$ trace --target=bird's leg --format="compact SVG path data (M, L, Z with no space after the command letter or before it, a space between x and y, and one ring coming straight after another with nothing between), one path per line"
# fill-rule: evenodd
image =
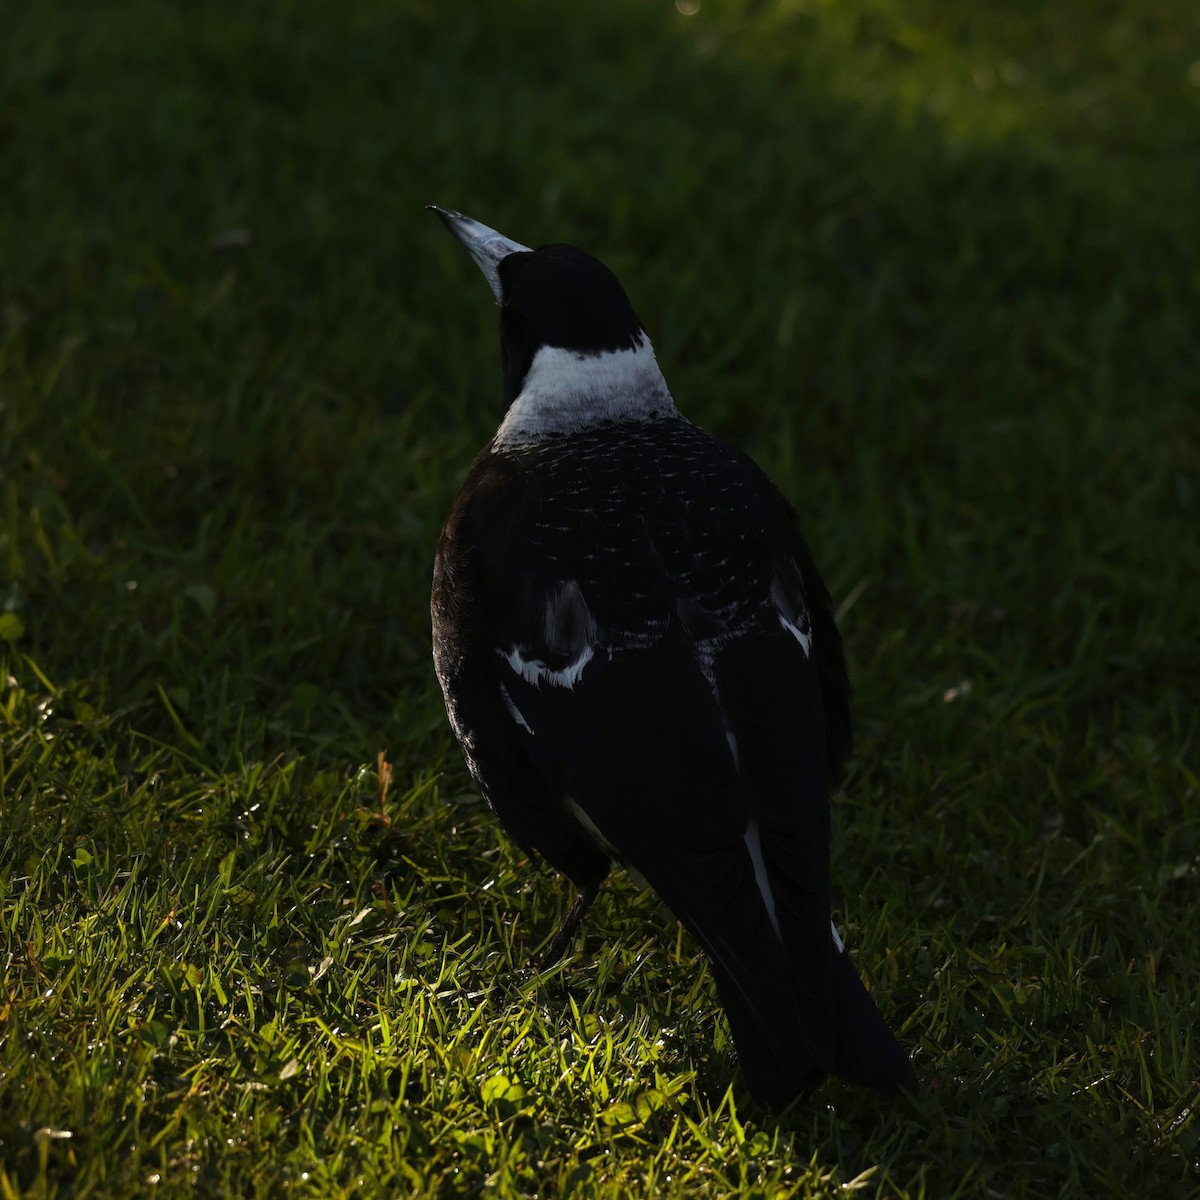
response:
M600 888L602 880L598 879L589 882L581 887L562 924L539 961L537 968L539 972L547 970L556 964L562 956L584 917L595 900Z

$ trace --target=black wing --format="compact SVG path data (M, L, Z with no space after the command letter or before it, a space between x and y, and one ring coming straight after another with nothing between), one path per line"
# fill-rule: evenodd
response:
M446 520L435 561L431 606L435 666L451 723L470 769L486 800L508 832L530 857L539 855L581 887L602 881L611 862L562 803L563 781L528 754L526 731L517 723L497 658L499 599L515 581L508 568L525 543L526 473L515 460L489 455L486 449L477 459Z

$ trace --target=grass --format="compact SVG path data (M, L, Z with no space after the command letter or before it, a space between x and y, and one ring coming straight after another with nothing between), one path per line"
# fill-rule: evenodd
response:
M24 5L7 15L0 88L5 197L0 213L0 1196L489 1194L996 1197L1200 1195L1198 647L1200 16L1183 0L997 6L868 0L672 5L629 0L564 12L528 2L174 5L127 0L103 6ZM839 605L856 685L858 749L835 812L837 908L850 945L928 1087L920 1105L887 1104L832 1082L808 1108L773 1120L741 1091L719 1006L696 951L649 896L621 877L606 888L575 959L544 980L525 970L570 896L499 837L452 747L429 664L426 587L439 524L469 460L499 418L491 301L473 266L422 205L456 206L525 241L576 240L623 277L687 414L749 448L797 502Z

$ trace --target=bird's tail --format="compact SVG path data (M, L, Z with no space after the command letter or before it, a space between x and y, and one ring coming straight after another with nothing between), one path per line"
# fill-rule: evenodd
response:
M908 1056L895 1039L844 950L836 950L834 957L837 1036L833 1072L850 1082L868 1087L889 1097L905 1092L917 1096L919 1087Z
M786 988L750 995L745 989L747 979L735 980L714 956L711 961L747 1086L754 1097L768 1107L776 1110L808 1097L827 1075L826 1066L817 1062L801 1031L799 1013ZM834 950L834 985L835 1035L831 1072L887 1096L920 1092L909 1058L892 1035L844 950Z

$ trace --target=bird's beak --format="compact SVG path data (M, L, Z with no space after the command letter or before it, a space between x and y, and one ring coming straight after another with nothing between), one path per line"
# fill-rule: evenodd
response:
M466 248L485 276L498 301L502 300L499 273L499 262L510 254L530 251L529 247L508 239L498 232L460 213L429 204L428 208L436 213L450 231Z

